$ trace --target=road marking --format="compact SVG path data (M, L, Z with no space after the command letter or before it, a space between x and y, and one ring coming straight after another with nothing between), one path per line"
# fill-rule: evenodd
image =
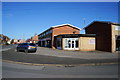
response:
M12 48L6 48L8 49L4 49L0 50L0 52L9 50L10 49Z
M54 66L59 67L63 66L68 67L81 66L95 66L106 65L119 64L120 64L120 62L116 62L106 63L95 63L81 64L41 64L31 63L19 62L6 60L1 60L4 62L14 63L26 65L39 66Z

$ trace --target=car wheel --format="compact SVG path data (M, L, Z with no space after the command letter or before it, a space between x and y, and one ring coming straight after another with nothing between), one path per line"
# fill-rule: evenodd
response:
M19 52L19 49L17 47L17 52Z
M29 50L25 49L25 53L28 53L28 51Z

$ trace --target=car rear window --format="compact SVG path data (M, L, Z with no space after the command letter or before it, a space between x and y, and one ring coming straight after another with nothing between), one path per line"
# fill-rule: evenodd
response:
M28 45L28 43L23 43L23 45Z
M33 43L28 44L31 46L37 46Z

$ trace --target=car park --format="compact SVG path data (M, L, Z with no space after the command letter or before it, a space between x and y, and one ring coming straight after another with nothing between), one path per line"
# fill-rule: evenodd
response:
M36 44L32 43L21 43L20 45L19 43L16 49L17 49L17 52L22 51L24 51L26 53L30 52L28 51L36 52L37 48Z

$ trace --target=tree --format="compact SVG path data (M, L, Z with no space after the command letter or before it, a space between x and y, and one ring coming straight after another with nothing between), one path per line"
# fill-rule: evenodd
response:
M12 45L14 43L14 39L12 39L11 42Z

